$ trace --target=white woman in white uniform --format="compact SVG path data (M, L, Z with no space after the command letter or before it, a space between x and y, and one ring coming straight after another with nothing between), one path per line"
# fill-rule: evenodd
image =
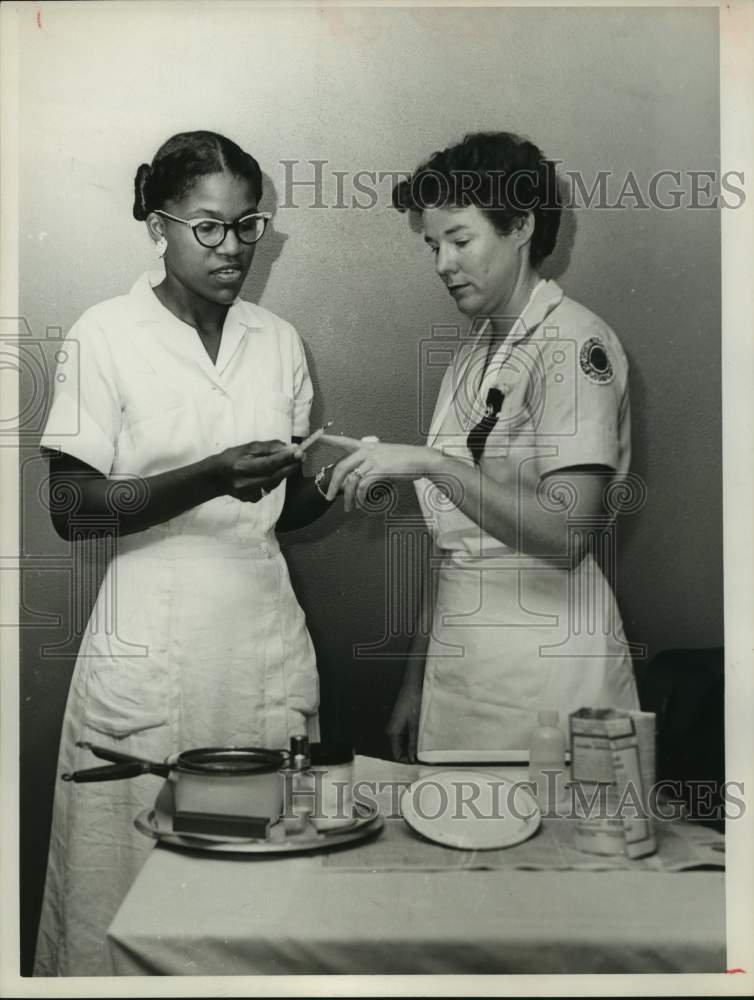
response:
M301 341L291 324L238 296L269 217L258 211L263 179L257 162L229 139L206 131L173 136L136 175L135 217L145 223L165 268L137 279L130 292L91 307L72 328L66 342L79 359L78 388L72 379L58 381L42 446L50 451L52 519L59 534L72 540L106 534L115 539L114 551L79 651L64 717L57 774L91 766L98 762L76 742L87 741L155 760L188 748L233 745L285 748L295 732L318 736L318 681L313 647L276 538L276 530L311 522L329 506L311 481L301 475L301 453L294 444L308 433L312 389ZM105 930L152 845L132 826L135 815L154 803L159 780L147 777L89 784L57 783L46 886L35 964L36 975L108 974Z
M433 627L414 637L401 688L388 728L394 755L411 759L428 751L525 751L538 709L558 709L563 726L570 712L585 706L639 708L631 659L613 593L594 556L596 548L612 552L616 489L624 487L631 452L626 358L613 331L592 312L566 297L555 281L541 279L539 267L555 246L561 213L555 168L534 145L510 133L479 133L433 156L393 192L396 207L418 213L437 275L471 324L444 376L426 445L403 445L325 438L351 452L332 471L330 497L344 489L346 508L363 499L370 483L391 478L412 478L436 551L420 595Z

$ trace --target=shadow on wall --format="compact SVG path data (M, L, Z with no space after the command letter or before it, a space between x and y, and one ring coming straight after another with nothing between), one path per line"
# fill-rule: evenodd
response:
M542 277L556 280L566 272L570 266L571 257L576 238L577 225L574 209L567 207L562 210L560 226L556 245L553 252L542 264L541 271ZM559 186L561 201L565 202L565 185L561 179Z
M262 172L263 193L258 210L271 212L272 216L263 237L256 246L252 265L242 290L242 297L256 303L260 302L274 265L281 255L288 236L275 229L275 217L277 213L277 191L273 181L267 173Z
M317 665L320 678L320 722L323 739L354 741L358 751L387 757L389 749L384 729L402 679L404 657L408 640L399 638L392 641L389 661L357 657L351 628L341 626L352 617L346 612L340 618L340 627L335 636L318 616L307 615L307 624L317 655ZM334 510L311 525L280 535L281 545L286 554L292 585L304 610L313 606L312 584L318 570L317 555L326 546L330 552L341 552L344 560L349 559L349 532ZM261 300L273 269L283 252L288 236L275 228L278 201L276 186L268 174L263 173L263 195L259 208L273 213L265 235L259 243L242 293L244 297L256 303ZM359 551L381 553L384 528L382 518L365 516L358 527ZM315 392L310 424L314 429L325 420L325 408L316 359L309 346L303 342L308 368ZM413 491L399 490L394 503L410 512L416 507ZM343 456L334 451L327 461L334 461Z
M650 429L647 424L647 394L646 381L640 368L633 363L633 359L628 350L624 348L628 360L629 374L629 384L631 407L631 440L644 442L650 440ZM639 525L639 518L644 510L635 512L632 516L623 516L619 522L621 548L628 546ZM634 452L632 459L631 472L642 479L645 485L647 480L647 470L644 464L637 466ZM649 491L646 498L649 502Z

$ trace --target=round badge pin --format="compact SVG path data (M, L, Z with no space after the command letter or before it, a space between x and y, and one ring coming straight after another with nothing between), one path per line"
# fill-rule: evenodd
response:
M590 381L601 384L610 383L614 377L614 371L605 346L599 338L593 337L584 343L580 351L580 366L583 373Z

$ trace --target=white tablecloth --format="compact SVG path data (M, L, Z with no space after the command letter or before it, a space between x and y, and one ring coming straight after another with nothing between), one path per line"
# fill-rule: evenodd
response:
M724 875L721 871L656 872L650 871L352 871L326 864L322 855L277 857L213 855L158 848L150 856L109 929L108 944L115 975L416 974L719 972L725 969ZM415 772L403 765L360 760L360 775L406 780ZM394 820L380 836L390 836Z

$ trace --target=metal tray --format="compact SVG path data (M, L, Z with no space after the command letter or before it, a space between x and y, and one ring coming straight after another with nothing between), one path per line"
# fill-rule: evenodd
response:
M142 811L134 821L136 828L143 834L164 844L189 850L197 850L215 853L252 854L276 854L299 853L331 849L347 844L359 842L377 834L383 827L384 821L376 805L355 805L353 822L347 826L320 831L307 823L301 832L286 830L282 821L270 829L269 837L264 839L228 837L194 834L178 834L173 831L173 811L172 790L167 781L153 808Z

